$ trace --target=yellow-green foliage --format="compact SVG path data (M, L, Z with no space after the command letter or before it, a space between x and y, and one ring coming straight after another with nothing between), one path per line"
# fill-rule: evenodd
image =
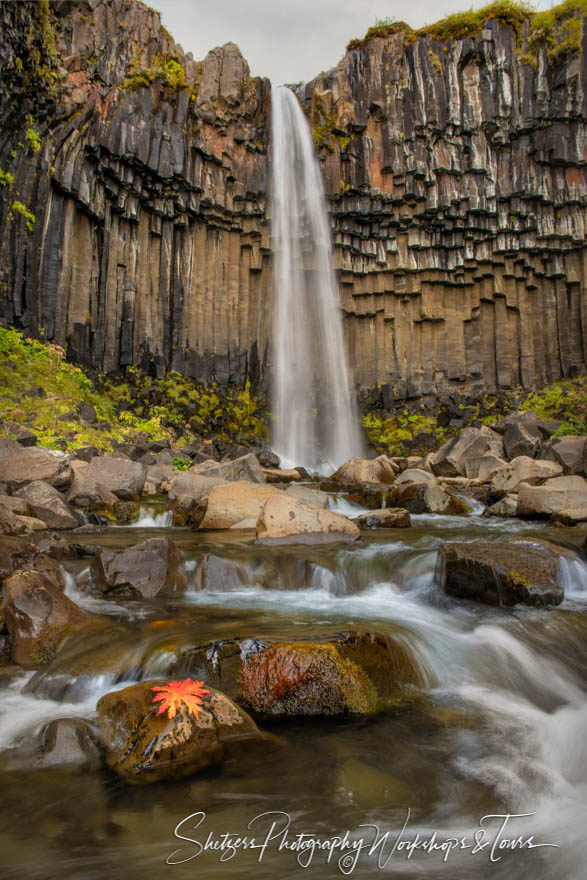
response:
M554 421L562 421L561 427L556 431L554 436L560 436L568 434L587 434L587 383L584 379L580 380L558 382L528 396L520 408L524 411L532 410L542 419Z
M28 127L26 134L27 142L30 153L36 153L40 150L41 146L41 139L37 131L33 127Z
M522 24L527 19L530 23L529 33L521 60L535 66L539 49L545 46L549 63L553 65L565 61L581 52L583 23L587 5L587 0L567 0L559 5L543 12L536 13L530 4L513 0L498 0L479 9L470 9L452 14L439 21L415 30L403 22L395 22L389 19L378 21L374 27L369 28L364 38L352 40L346 50L361 48L375 37L384 37L403 31L407 42L412 42L419 37L427 37L444 42L449 39L458 40L479 35L486 21L495 20L515 30L520 50L522 46Z
M13 219L15 213L24 217L28 232L32 232L33 230L36 218L34 214L28 210L28 208L20 201L17 200L12 203L8 213L8 219Z
M184 430L181 443L191 443L194 439L193 431L203 436L215 434L225 441L239 435L246 439L265 440L267 436L266 415L259 400L251 393L249 384L244 390L232 389L224 396L215 388L201 386L175 372L155 381L133 368L127 369L127 381L102 379L97 387L82 370L66 361L64 350L58 346L24 338L18 330L0 327L0 421L26 427L37 435L39 443L50 448L60 448L65 438L67 451L88 445L107 451L116 443L131 441L139 433L146 433L149 439L176 438L170 422L184 429L189 420L192 431ZM103 430L80 419L75 412L82 401L91 404L96 410L96 424L109 422L110 428ZM148 389L154 389L161 403L153 406L143 394ZM46 397L30 397L27 392L39 386L45 390ZM118 413L119 404L132 408ZM184 415L186 405L191 415Z
M9 172L3 171L0 167L0 186L5 187L7 186L11 188L14 183L14 176Z
M436 416L424 411L420 413L410 413L406 408L386 418L377 413L368 413L361 418L369 440L378 451L393 455L403 454L407 443L411 450L424 452L425 450L415 450L413 441L420 432L436 434L436 445L441 445L449 434L445 429L438 428Z
M121 89L134 90L143 87L148 87L156 80L162 80L165 85L173 90L187 88L187 82L184 70L179 63L176 56L172 57L162 57L156 55L152 66L148 68L141 67L139 54L137 53L130 65L129 71L122 84Z
M535 14L532 18L529 33L521 60L536 68L538 53L542 47L546 48L548 62L552 65L563 62L580 53L582 45L583 19L587 10L587 0L568 0L558 6Z

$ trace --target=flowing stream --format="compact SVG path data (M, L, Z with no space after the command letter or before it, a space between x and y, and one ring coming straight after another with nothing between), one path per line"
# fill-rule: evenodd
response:
M273 324L273 395L274 429L273 446L282 459L282 466L301 466L330 473L346 460L361 453L362 442L344 345L342 321L338 303L338 292L332 267L331 241L320 168L307 121L295 95L286 86L272 89L272 244L274 259L275 314Z
M154 535L170 535L185 554L190 589L183 598L140 602L107 602L86 596L87 560L68 562L68 595L93 613L108 611L109 629L73 638L51 664L34 673L0 666L0 861L3 877L48 880L59 877L131 880L163 874L172 877L334 878L344 876L336 853L329 863L326 851L315 850L305 871L295 859L302 856L272 843L265 852L242 850L221 863L221 852L208 852L181 864L165 865L169 854L193 855L197 845L173 838L174 827L189 814L205 812L200 830L183 832L194 840L230 832L246 835L248 822L265 813L288 813L293 831L325 839L346 833L373 843L374 825L391 836L375 853L362 851L352 877L538 880L581 880L585 877L587 810L587 566L579 553L562 551L560 576L567 592L564 603L552 611L524 608L505 610L447 599L435 586L436 549L442 540L534 540L538 537L578 545L578 530L479 517L414 517L412 529L365 532L359 544L341 547L261 547L245 534L195 533L162 525L162 518L144 514L151 527L111 528L83 538L101 546L121 548ZM142 679L172 676L184 651L226 636L293 640L351 630L387 632L401 638L416 657L426 684L420 698L372 718L300 719L262 725L278 737L279 748L229 759L221 768L171 783L130 787L105 771L77 774L61 769L39 771L18 764L18 755L51 718L77 716L94 720L97 699L108 691ZM511 820L500 840L533 837L535 847L495 849L493 862L488 850L389 852L410 810L404 838L472 839L482 826L493 842L500 820L480 820L489 814L533 814ZM331 497L331 508L344 504L344 497ZM257 828L269 828L267 818L257 820Z

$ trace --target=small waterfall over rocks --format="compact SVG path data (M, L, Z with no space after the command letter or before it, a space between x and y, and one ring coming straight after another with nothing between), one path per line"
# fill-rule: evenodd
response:
M332 248L321 173L307 121L295 95L286 86L272 89L272 232L274 256L275 305L273 339L273 397L274 427L273 446L286 466L302 465L312 470L330 473L346 460L363 452L357 411L352 391L344 344L342 320L338 304L338 292L332 265Z

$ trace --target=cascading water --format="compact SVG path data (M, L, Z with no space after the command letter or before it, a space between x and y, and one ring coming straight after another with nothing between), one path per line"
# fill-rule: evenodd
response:
M321 173L306 119L294 94L286 86L272 90L272 231L274 255L275 309L273 339L273 408L275 419L273 445L285 465L302 465L313 470L332 471L346 460L361 453L362 443L345 352L341 317L338 306L338 292L332 267L330 230L326 211Z

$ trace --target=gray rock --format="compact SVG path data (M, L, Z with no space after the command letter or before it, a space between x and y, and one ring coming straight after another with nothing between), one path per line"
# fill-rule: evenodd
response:
M551 518L571 524L579 522L587 521L587 482L582 476L563 476L548 480L541 486L520 485L518 494L517 511L517 517L533 519Z
M100 747L90 725L83 718L61 718L50 721L42 730L41 737L40 751L34 765L39 769L61 768L80 771L93 771L99 769L102 763Z
M187 579L183 557L177 546L167 538L153 538L121 551L103 550L92 560L91 575L96 588L107 598L151 599L160 594L170 595L180 593L186 589Z
M298 485L292 482L285 491L285 495L291 495L310 505L324 509L328 509L329 495L321 490Z
M127 458L121 458L116 455L105 455L92 458L85 474L86 478L108 489L121 500L139 500L142 493L146 475L146 469L141 463L133 461Z
M498 457L503 457L503 442L499 435L484 426L483 428L465 428L455 437L449 440L435 453L429 459L429 465L435 475L449 477L466 476L466 464L468 460L478 457L490 452Z
M526 456L533 458L538 451L543 441L543 437L537 426L530 423L517 422L509 425L506 429L504 436L504 448L506 459L511 460L520 456Z
M370 512L356 517L352 520L362 528L366 528L370 529L377 528L407 528L411 526L411 520L409 512L405 509L401 508L385 508L385 509L369 511Z
M493 495L516 493L522 483L537 485L551 478L559 476L562 472L562 466L555 462L535 460L526 456L519 456L503 467L495 471L491 480L491 486L490 490Z
M20 489L15 495L24 500L29 507L32 515L44 522L49 529L66 529L75 528L81 525L82 521L80 517L57 490L43 481L35 481Z
M565 474L572 475L587 475L587 436L567 435L551 441L552 450L555 458L562 466Z
M230 482L245 480L256 483L262 483L266 482L264 472L255 455L251 453L247 454L233 460L217 462L211 460L191 467L189 473L209 477L213 477Z
M36 447L26 448L19 447L18 453L0 459L0 481L6 483L13 492L34 481L42 481L58 489L65 489L69 487L73 479L73 473L69 462L63 454Z
M484 515L504 517L516 517L517 505L517 496L513 494L509 495L506 495L498 501L484 510Z

